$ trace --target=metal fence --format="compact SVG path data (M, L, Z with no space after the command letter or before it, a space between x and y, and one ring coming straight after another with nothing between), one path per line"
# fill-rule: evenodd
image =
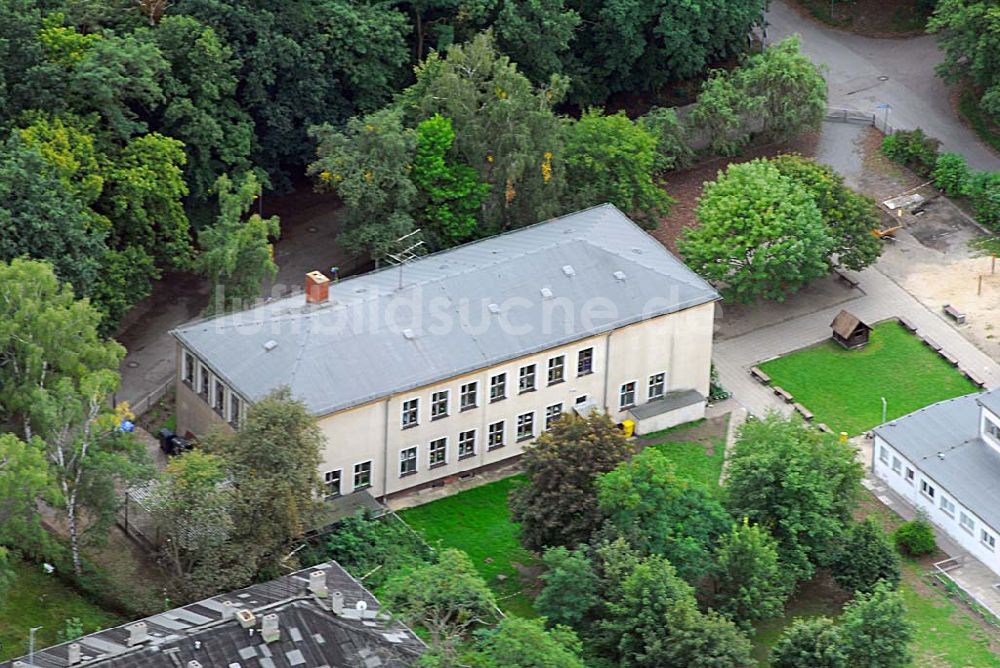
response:
M932 573L943 585L947 591L961 600L984 619L988 623L994 626L1000 627L1000 611L995 610L972 591L964 586L950 574L951 570L961 567L961 560L954 558L950 558L935 563Z
M130 405L130 408L136 416L141 416L166 395L174 385L174 377L172 376L147 395Z
M887 116L853 110L829 108L824 119L829 122L837 122L871 126L882 131L885 135L894 134L897 130L895 127L889 124Z

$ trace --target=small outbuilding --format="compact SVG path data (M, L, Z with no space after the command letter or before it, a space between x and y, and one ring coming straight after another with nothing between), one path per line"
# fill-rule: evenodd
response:
M842 309L831 324L833 340L845 348L850 349L860 348L867 344L869 340L871 329L867 324L863 322L855 315Z

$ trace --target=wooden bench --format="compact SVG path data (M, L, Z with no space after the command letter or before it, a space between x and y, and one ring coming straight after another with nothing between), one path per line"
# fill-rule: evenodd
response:
M820 432L830 434L834 434L833 430L828 427L825 423L819 423L816 425Z
M987 384L983 379L976 374L976 373L962 367L959 367L959 371L964 375L972 382L976 385L981 388L985 388Z
M926 336L921 337L922 342L933 350L935 351L939 351L943 348L932 339Z
M904 317L898 315L897 319L900 325L912 333L914 333L917 331L917 327L910 321Z
M942 349L942 350L938 351L940 356L948 362L953 366L958 366L958 360L954 356Z
M760 382L765 385L769 385L771 382L771 378L764 372L760 369L757 366L751 367L750 372L751 376Z
M960 311L955 307L947 303L943 308L944 313L951 318L958 324L965 324L966 318L965 314Z
M794 408L797 412L801 414L806 421L811 421L814 419L814 415L803 405L799 402L794 403Z
M858 280L853 278L841 270L837 269L835 273L840 280L846 284L851 288L857 288L859 284Z
M784 389L779 386L773 386L773 393L783 399L787 403L793 403L794 399L792 395L788 391Z

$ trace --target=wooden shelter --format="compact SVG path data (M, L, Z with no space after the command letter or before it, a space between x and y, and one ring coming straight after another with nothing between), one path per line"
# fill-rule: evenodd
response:
M861 348L868 343L871 330L872 329L853 314L845 310L841 310L831 324L833 340L847 349Z

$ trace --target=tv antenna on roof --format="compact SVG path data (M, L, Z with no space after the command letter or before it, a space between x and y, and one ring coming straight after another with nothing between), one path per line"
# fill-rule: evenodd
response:
M386 254L386 258L393 264L399 266L399 288L403 288L403 269L405 265L417 259L424 244L422 240L413 237L420 234L421 230L417 229L395 240L392 244L400 249L400 250Z

